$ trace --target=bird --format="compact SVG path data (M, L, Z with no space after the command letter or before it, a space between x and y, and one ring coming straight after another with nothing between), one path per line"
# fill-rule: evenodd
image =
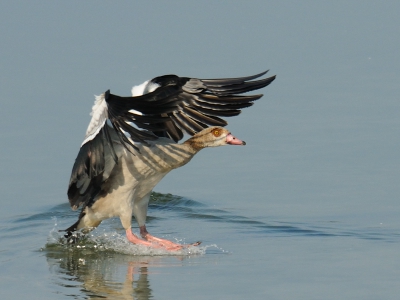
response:
M256 75L236 78L204 79L167 75L156 77L132 88L130 96L123 97L111 94L109 90L96 97L87 131L73 166L67 192L70 205L73 210L81 209L78 220L64 231L68 242L73 243L77 241L77 233L85 235L98 226L105 219L119 217L129 242L153 248L160 248L169 251L176 251L188 246L198 246L200 242L185 245L151 235L146 229L146 220L149 201L152 190L162 178L172 170L187 164L203 148L230 145L245 145L245 142L237 138L225 127L229 123L223 118L240 115L242 109L253 105L254 101L259 99L264 95L241 95L248 92L266 87L275 80L276 76L262 78L268 71ZM132 232L132 215L139 226L140 237ZM190 137L180 144L185 134Z

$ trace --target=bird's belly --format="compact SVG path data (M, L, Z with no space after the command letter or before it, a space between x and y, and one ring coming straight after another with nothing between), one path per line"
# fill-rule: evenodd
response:
M142 200L158 183L167 173L157 173L139 179L137 178L133 178L125 177L126 181L125 183L112 190L107 194L97 199L91 208L97 219L105 219L121 215L131 211L134 204Z

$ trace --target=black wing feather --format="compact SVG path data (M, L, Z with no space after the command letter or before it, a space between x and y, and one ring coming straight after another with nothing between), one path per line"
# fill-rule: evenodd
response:
M216 85L225 85L230 84L239 83L255 79L260 77L266 74L269 70L267 70L258 74L244 77L232 78L211 79L202 79L202 83L203 82L209 86Z
M107 135L105 127L103 127L99 134L92 140L86 143L81 147L73 167L70 179L69 187L67 192L70 204L74 209L78 208L82 203L86 205L91 202L101 189L101 184L103 180L103 174L105 167L105 150L104 143L109 143L105 135Z
M185 132L191 135L195 134L206 126L224 126L228 123L219 117L229 117L239 115L242 109L253 105L253 102L261 98L263 94L251 95L240 95L248 92L268 86L275 78L274 76L258 80L252 80L262 76L268 72L267 71L251 76L236 78L214 79L200 79L180 78L174 75L161 76L153 79L153 82L161 85L166 84L172 84L180 87L180 93L170 95L171 99L177 100L178 107L175 111L166 114L171 120L159 126L166 131L163 135L167 135L175 141L182 139ZM157 136L162 136L159 132Z
M108 116L119 137L120 142L128 149L128 145L137 149L133 142L140 142L146 144L148 140L154 140L161 136L166 136L171 138L175 141L182 139L185 132L192 135L206 127L218 125L224 126L228 123L219 117L229 117L239 115L242 109L253 105L253 101L260 99L263 94L241 96L241 94L267 86L276 78L273 76L258 80L254 80L266 74L266 71L255 75L236 78L212 79L200 79L181 77L174 75L167 75L154 78L151 82L160 86L152 92L136 97L122 97L114 95L107 91L104 96L108 106ZM149 130L152 134L144 133L126 123L134 123L140 128ZM129 113L131 109L141 112L142 116ZM130 138L126 137L125 132L129 133Z

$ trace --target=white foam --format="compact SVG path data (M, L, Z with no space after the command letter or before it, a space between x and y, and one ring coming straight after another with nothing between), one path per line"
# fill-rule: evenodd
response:
M87 235L79 242L75 244L68 244L63 232L59 232L57 225L57 218L52 218L55 222L55 226L50 232L47 241L47 245L50 246L56 245L64 247L72 247L78 249L89 249L97 251L112 251L123 254L139 256L180 256L201 255L205 255L207 248L216 248L223 252L223 250L218 248L216 245L200 246L189 246L177 251L170 251L163 249L156 249L141 245L136 245L129 242L124 234L121 234L116 231L110 231L106 229L96 229ZM178 243L183 243L183 241L175 241Z
M120 234L117 232L104 232L99 234L99 232L93 232L93 234L89 234L88 240L94 243L99 247L105 250L111 250L116 252L130 255L153 256L177 255L182 256L198 254L197 255L205 254L206 247L192 246L187 247L177 251L168 251L164 249L156 249L141 245L137 245L133 244L127 240L125 234Z

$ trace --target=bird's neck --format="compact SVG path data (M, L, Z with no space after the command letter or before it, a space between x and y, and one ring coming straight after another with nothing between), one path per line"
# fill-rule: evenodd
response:
M182 144L180 144L188 149L188 151L189 151L193 153L193 155L194 155L207 146L205 144L202 140L195 137L193 137L187 140Z

